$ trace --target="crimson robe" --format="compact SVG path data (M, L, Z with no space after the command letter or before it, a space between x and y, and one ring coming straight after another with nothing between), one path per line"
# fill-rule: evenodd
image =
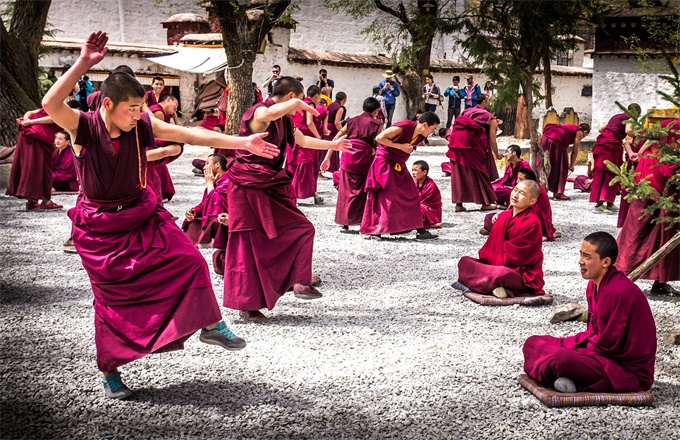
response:
M538 198L536 203L529 208L534 210L538 216L541 224L541 232L542 236L547 238L550 242L555 241L555 235L556 229L553 224L552 219L552 211L549 197L545 189L541 187L541 193ZM487 231L491 231L495 223L493 221L493 217L496 213L490 213L485 216L484 227ZM508 206L508 210L512 210L512 206Z
M61 130L57 124L37 124L26 127L20 127L10 173L10 177L7 185L6 194L31 201L50 200L52 186L54 163L53 156L55 135L57 131ZM32 120L48 116L42 108L28 118Z
M339 111L341 115L341 120L345 119L346 113L346 108L337 101L335 101L328 106L328 122L327 126L330 133L329 139L333 139L338 132L339 131L335 125L335 121ZM338 151L334 151L331 155L330 160L330 165L328 170L331 174L340 169L340 155Z
M592 178L587 176L588 175L580 175L575 177L574 182L574 189L578 189L582 191L583 192L590 192L591 190L592 183ZM589 182L588 183L589 178L591 181Z
M647 300L641 290L620 271L611 266L601 281L599 288L593 281L589 281L586 293L588 305L588 322L586 330L570 337L533 336L527 339L523 347L525 372L536 381L550 388L558 377L567 377L574 380L578 391L599 392L633 392L650 390L654 380L654 368L657 343L655 323Z
M219 321L221 316L212 287L205 259L174 222L173 216L157 203L154 192L145 184L146 162L145 150L155 142L148 114L142 114L136 129L122 133L115 145L99 112L81 113L75 143L83 147L81 154L75 157L82 194L68 214L73 223L72 239L92 284L95 315L95 338L98 368L102 371L109 371L150 353L181 349L184 343L195 331Z
M617 222L617 227L621 228L625 222L626 217L629 210L630 204L625 198L628 193L625 189L621 188L621 197L619 207L618 217ZM646 142L644 138L635 137L632 142L631 148L634 153L638 153L639 151ZM626 152L625 159L628 163L628 169L634 169L637 167L638 161L631 161Z
M368 113L364 112L359 116L351 118L347 121L347 138L352 145L352 149L342 153L340 160L340 169L338 173L338 196L336 206L335 223L342 225L360 225L363 217L367 196L365 189L366 179L375 154L375 138L380 130L382 124Z
M79 187L79 183L78 183L72 150L66 148L62 150L54 149L53 156L53 162L54 166L52 187L57 191L77 191Z
M316 150L304 148L295 144L292 148L292 159L290 162L291 167L290 170L293 174L292 185L292 193L294 198L300 199L304 199L312 197L316 194L317 188L317 179L319 169L317 165L317 154ZM296 127L305 136L314 137L306 122L307 111L297 113L291 117ZM309 105L314 106L309 97L303 100Z
M618 167L622 166L624 149L622 142L626 135L624 122L630 117L627 114L623 113L614 116L610 119L606 127L598 136L593 148L593 178L589 201L594 203L603 202L614 202L619 191L619 183L610 187L609 183L615 176L606 166L605 161L609 161Z
M446 155L451 160L451 190L453 203L467 203L472 202L482 205L490 205L496 200L496 196L487 173L486 163L487 131L483 124L464 115L457 117L452 127Z
M405 164L411 154L398 149L379 145L367 176L365 189L368 194L361 224L360 230L362 234L376 235L401 233L424 227L421 216L412 215L420 210L420 197L415 183ZM401 121L392 125L401 128L401 132L392 142L397 143L409 143L415 147L425 138L421 135L414 136L417 121Z
M547 124L543 129L543 133L540 144L541 148L548 153L551 169L548 179L548 189L552 192L558 194L563 194L564 192L569 172L569 163L568 150L569 146L575 142L577 132L582 130L579 125L569 124Z
M290 118L285 116L270 123L266 130L268 134L264 140L278 146L280 154L272 159L256 156L245 150L237 150L236 159L228 171L229 232L226 248L224 291L224 305L232 309L253 311L265 308L272 309L280 297L297 282L309 282L311 278L311 268L315 228L290 198L291 175L283 168L286 147L294 144L294 127ZM252 134L248 124L252 119L256 109L263 106L269 107L275 104L271 97L252 107L244 114L239 131L240 137Z
M227 213L226 204L226 198L227 176L225 172L220 178L215 181L215 187L209 192L205 189L200 203L194 207L194 220L190 222L185 219L182 225L182 229L193 244L209 244L215 238L220 225L217 221L217 215L221 213Z
M167 164L175 160L180 157L183 151L183 143L176 142L171 140L164 140L156 139L156 147L163 147L172 144L180 145L181 149L179 154L172 156L166 157L149 164L149 169L152 170L154 187L158 195L161 199L166 199L171 200L176 193L173 182L168 169ZM166 114L163 108L160 104L149 105L150 112L155 112L159 111L163 113L163 121L169 124L172 119L172 114Z
M442 200L440 192L435 182L427 176L422 186L418 186L418 190L420 195L420 210L423 221L423 228L431 228L441 224L442 218Z
M86 101L88 105L89 111L93 112L98 111L101 103L102 98L101 97L101 92L102 91L98 90L91 93L87 96Z
M498 204L508 205L510 194L517 183L518 174L520 170L526 168L531 169L530 165L524 160L520 159L513 167L509 162L506 167L504 175L491 183L496 195L496 200Z
M487 240L480 250L478 260L467 257L462 257L458 264L459 274L459 282L474 291L484 294L489 294L497 287L504 287L510 297L543 294L544 281L542 267L543 260L541 226L539 218L533 209L528 208L513 217L513 210L509 209L499 214L497 221Z
M158 105L158 101L156 98L154 90L150 90L146 92L145 93L145 102L149 108L154 105Z

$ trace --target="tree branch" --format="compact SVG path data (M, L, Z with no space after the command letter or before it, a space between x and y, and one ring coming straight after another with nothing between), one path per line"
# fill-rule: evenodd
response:
M374 0L375 7L380 10L390 15L391 15L399 20L404 24L408 24L409 22L404 5L400 1L399 6L399 12L390 7L386 5L380 0Z

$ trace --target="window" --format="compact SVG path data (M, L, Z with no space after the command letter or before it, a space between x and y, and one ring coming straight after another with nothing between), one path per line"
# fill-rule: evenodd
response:
M581 92L581 96L584 97L592 97L592 85L584 85Z

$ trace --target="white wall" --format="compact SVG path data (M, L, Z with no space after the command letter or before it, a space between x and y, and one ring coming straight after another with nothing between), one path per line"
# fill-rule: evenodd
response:
M552 85L555 89L553 96L553 106L557 111L559 115L565 107L572 107L578 114L581 122L589 122L592 120L593 104L592 97L582 97L581 93L583 86L592 85L592 78L586 75L572 76L560 75L553 72L552 77ZM547 112L543 104L534 108L532 114L535 119L539 119ZM542 75L536 77L540 83L544 85L544 79ZM544 87L541 87L541 93L545 94Z

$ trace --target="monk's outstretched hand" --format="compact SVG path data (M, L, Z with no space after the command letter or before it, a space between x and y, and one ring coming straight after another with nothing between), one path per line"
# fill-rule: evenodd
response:
M321 164L320 166L320 170L323 172L326 172L330 167L330 161L329 159L325 159Z
M340 151L347 151L352 149L352 145L350 141L346 139L346 135L341 137L334 141L333 140L334 146L333 150Z
M250 136L246 138L246 144L244 148L248 151L256 155L271 159L279 155L279 151L276 146L263 140L269 133L257 133Z
M306 111L310 112L313 116L319 116L319 112L317 111L315 107L311 106L305 102L301 100L300 100L296 109L297 112Z
M108 40L108 37L106 33L101 31L91 33L81 50L80 58L89 65L93 66L99 63L105 56L108 50L105 46Z

